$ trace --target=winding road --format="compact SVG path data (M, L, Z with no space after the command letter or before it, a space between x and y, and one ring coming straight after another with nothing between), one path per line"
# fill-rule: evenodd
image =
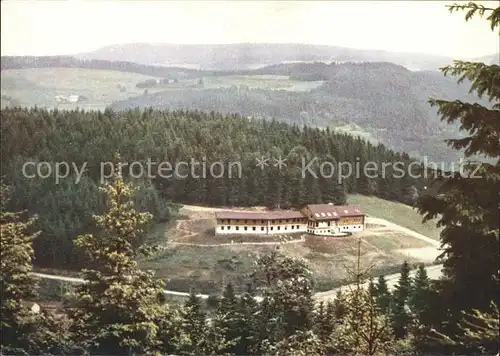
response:
M354 284L349 284L328 291L315 293L313 297L318 301L334 299L338 291L346 291L354 287ZM32 273L37 277L45 279L57 280L72 283L85 283L85 280L79 278L39 273ZM426 268L429 279L437 279L441 277L442 273L442 265L434 265ZM386 279L389 290L393 289L395 287L400 276L400 272L395 274L387 275ZM166 295L186 297L190 295L189 293L170 290L163 290ZM205 299L209 297L209 295L203 294L197 294L198 297ZM412 270L410 275L414 277L416 270ZM260 301L262 297L256 297L256 300Z

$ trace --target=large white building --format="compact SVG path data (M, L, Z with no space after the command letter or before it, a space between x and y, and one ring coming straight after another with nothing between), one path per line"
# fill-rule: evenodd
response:
M305 232L307 227L307 218L299 211L285 211L251 212L217 212L216 217L217 223L215 232L218 234L261 234L265 235L272 234L286 234L300 232Z
M347 233L363 231L365 224L365 215L361 208L357 206L348 206L350 205L337 206L329 204L313 204L305 206L301 211L308 218L307 233L315 235L341 235Z
M284 210L260 212L241 212L224 211L216 213L216 223L215 233L219 235L224 234L228 235L233 234L259 234L263 235L274 234L283 234L302 233L306 232L313 235L332 236L344 235L348 233L363 231L365 224L365 215L360 207L347 205L339 206L331 204L312 204L306 206L299 211L293 210Z

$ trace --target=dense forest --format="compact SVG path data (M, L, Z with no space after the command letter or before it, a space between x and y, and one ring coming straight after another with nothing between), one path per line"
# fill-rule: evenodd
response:
M102 162L113 162L115 153L119 152L124 163L141 162L145 170L149 161L153 163L151 173L140 176L140 167L131 165L132 170L124 169L125 178L130 179L139 187L136 198L142 211L150 211L157 220L167 221L172 213L168 202L220 206L248 206L263 205L273 208L298 208L308 203L331 202L339 204L344 203L346 193L360 193L411 204L426 183L423 179L413 179L408 175L398 178L397 168L417 174L418 164L413 169L407 168L413 161L405 154L396 153L381 145L375 146L363 140L344 134L272 121L254 121L234 115L206 114L201 112L140 110L113 112L54 111L15 108L2 110L1 155L5 182L12 185L14 197L10 204L14 210L27 210L40 216L39 225L42 234L35 242L37 264L49 266L79 266L82 259L72 245L72 238L87 229L92 215L101 211L104 207L99 197L98 186L102 181L103 169L110 167ZM61 165L61 175L68 175L57 183L53 175L47 178L22 176L25 162L49 162L54 170L57 162L68 162L69 172ZM160 162L167 162L174 166L178 162L187 162L187 177L161 177L157 170ZM257 166L258 160L264 156L272 159L285 158L287 167L281 170L270 161L265 171ZM367 162L378 162L373 178L368 178L362 170ZM74 167L81 168L85 163L85 172L78 183ZM351 162L352 175L346 167L339 173L340 162ZM35 175L34 165L26 169L29 175ZM387 162L387 167L383 175L381 162ZM209 168L218 164L222 167L210 172ZM360 171L357 176L356 163Z
M456 135L459 131L457 125L446 125L438 120L436 110L430 107L426 102L430 96L471 101L478 101L477 97L468 93L467 82L457 86L455 78L444 77L441 73L427 72L414 72L390 63L347 63L326 65L321 63L279 65L242 73L250 75L270 74L275 75L287 75L291 78L306 80L322 78L326 81L319 88L306 92L297 92L282 90L250 89L246 86L200 90L188 89L171 90L137 97L114 103L110 108L117 109L129 109L137 107L176 110L194 108L204 111L215 111L225 113L235 113L256 118L275 119L293 124L335 128L347 124L355 124L393 149L403 151L419 157L427 156L432 160L449 163L457 160L459 155L445 146L442 138ZM487 101L481 100L482 104L487 105Z
M444 123L455 123L467 134L448 140L448 144L468 161L460 172L432 171L436 176L429 182L405 179L350 177L340 180L298 179L297 158L318 156L322 161L403 162L406 168L411 162L409 157L346 135L274 121L254 121L234 115L180 111L137 110L118 112L50 111L18 108L2 110L1 159L3 180L0 188L1 274L1 355L270 355L494 355L500 348L499 282L500 194L500 66L476 62L456 61L442 72L468 79L474 92L488 99L490 106L460 100L430 99ZM366 278L370 271L360 269L362 239L358 240L358 260L346 268L353 283L329 302L314 300L311 275L305 261L281 255L279 250L257 258L246 292L237 296L232 285L226 284L219 296L202 301L193 294L183 305L167 304L163 291L164 283L137 265L138 256L153 256L161 247L144 245L147 228L156 219L169 220L176 207L169 202L189 202L201 204L290 206L317 201L343 202L346 192L360 192L414 203L425 220L436 219L441 227L443 277L432 282L421 265L412 277L408 263L402 264L398 282L391 292L384 276L375 281ZM101 184L100 162L125 162L153 160L174 162L206 157L208 161L240 162L244 174L238 179L133 179L136 173L115 164ZM39 300L37 281L33 273L33 259L40 257L46 264L67 258L73 248L80 254L81 275L85 282L71 287L57 313L32 303ZM74 173L60 181L22 177L24 162L47 162L38 173L45 174L64 160L80 167L89 162L84 177ZM466 20L481 15L494 32L500 28L500 9L470 3L447 6L450 11L466 11ZM288 168L257 169L255 159L266 156L287 158ZM64 229L73 229L75 219L84 217L87 211L88 220L64 236ZM421 184L430 184L434 194L417 194ZM492 161L477 166L472 157L484 155Z
M404 151L415 157L427 156L431 160L448 164L458 160L459 154L445 146L443 138L457 136L459 126L442 124L439 120L436 111L426 103L429 97L475 101L487 106L486 101L468 93L468 80L457 86L456 78L443 76L440 72L428 71L411 71L401 66L386 62L302 63L278 64L252 70L206 71L146 65L122 61L112 62L104 60L82 60L71 57L2 57L2 69L43 68L83 68L101 70L113 70L151 75L162 81L183 81L183 85L176 85L163 92L150 93L114 103L109 107L116 110L151 107L164 110L189 110L193 108L207 112L213 111L229 114L235 113L256 118L275 119L292 124L334 128L354 123L374 139L397 151ZM246 85L200 90L200 82L207 77L222 77L231 75L273 75L288 76L290 80L307 81L322 80L324 84L315 89L297 92L284 90L250 89ZM137 87L145 88L162 87L156 84L156 78L136 83ZM6 105L14 106L15 102L3 100Z

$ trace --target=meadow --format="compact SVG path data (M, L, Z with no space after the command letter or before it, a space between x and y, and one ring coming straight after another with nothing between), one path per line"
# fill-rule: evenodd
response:
M367 214L393 222L394 222L401 226L412 230L433 239L438 240L442 229L436 226L436 220L432 220L422 224L422 216L417 211L411 207L401 203L384 200L373 196L367 196L356 194L352 194L348 196L348 204L361 205Z
M145 75L118 71L75 68L35 68L33 69L13 69L1 71L1 94L15 99L20 102L22 106L35 106L48 108L71 109L78 107L85 110L103 110L114 101L123 100L143 94L144 90L135 87L138 82L153 78ZM88 102L84 102L76 104L66 104L56 103L55 95L67 96L72 95L82 95L88 98Z
M223 88L234 86L246 86L251 89L285 90L290 91L307 92L318 87L323 84L323 81L302 81L290 80L288 76L272 75L231 75L227 76L217 76L203 77L204 89Z
M401 226L420 233L429 232L435 239L438 233L429 226L419 227L421 219L410 207L385 201L377 198L351 196L350 203L361 204L368 213L366 230L345 238L327 238L300 234L277 236L214 236L214 212L221 209L184 206L180 211L180 215L176 222L157 226L151 233L150 241L163 246L164 250L159 254L140 261L142 267L156 271L156 276L167 281L167 288L185 292L194 291L207 294L216 293L224 283L232 282L236 289L241 291L245 286L259 256L277 249L283 254L305 260L313 275L316 292L332 289L345 283L348 276L346 268L352 267L356 260L359 241L362 255L362 267L371 269L372 275L395 273L405 260L412 264L423 262L432 264L432 258L428 255L436 255L436 247L426 241L410 235L397 226L372 223L371 221L381 222L383 218L399 224L399 217L403 215ZM425 253L421 257L412 251ZM373 214L380 219L372 218Z

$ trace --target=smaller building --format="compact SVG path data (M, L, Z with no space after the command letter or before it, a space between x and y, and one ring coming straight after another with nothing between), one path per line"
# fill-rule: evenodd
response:
M217 223L215 233L218 234L259 234L263 235L276 234L288 234L305 232L307 228L307 218L299 211L286 211L251 212L235 212L225 211L216 213L216 219Z
M308 218L307 229L307 233L315 235L343 235L347 233L364 231L365 221L365 215L362 209L358 206L346 205L320 204L311 204L304 207L301 211Z

